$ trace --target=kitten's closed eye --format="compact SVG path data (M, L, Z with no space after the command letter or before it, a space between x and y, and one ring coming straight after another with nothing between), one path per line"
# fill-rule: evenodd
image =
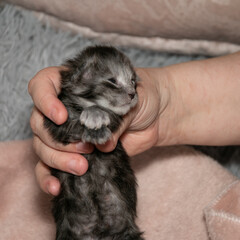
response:
M114 84L117 84L117 80L114 78L109 78L108 81Z

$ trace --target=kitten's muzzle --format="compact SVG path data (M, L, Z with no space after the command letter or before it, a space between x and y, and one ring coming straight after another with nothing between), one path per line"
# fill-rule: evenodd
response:
M131 100L135 97L135 93L129 93L128 96L129 96Z

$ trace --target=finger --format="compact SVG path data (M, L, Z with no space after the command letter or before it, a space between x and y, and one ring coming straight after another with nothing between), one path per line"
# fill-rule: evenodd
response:
M150 139L148 138L141 133L139 133L133 132L135 133L127 132L129 133L124 133L121 137L121 142L123 147L127 153L130 157L141 153L149 149L154 145L155 139L148 140ZM137 144L133 144L136 143L137 138Z
M33 78L29 83L28 88L29 93L31 96L35 105L42 113L53 121L57 124L61 124L65 122L67 118L67 111L63 104L57 97L57 95L60 91L60 75L59 71L62 69L59 67L51 67L42 70L36 74Z
M91 153L92 152L94 148L92 144L88 143L84 143L80 142L76 143L72 143L65 145L62 144L53 140L51 136L49 134L46 128L44 128L43 124L44 118L40 111L38 109L34 108L33 109L30 121L30 123L33 133L40 138L42 142L43 142L50 147L56 149L67 152L89 153Z
M52 195L56 196L59 194L60 190L60 184L59 180L55 177L51 175L50 169L41 161L40 160L37 164L35 169L36 177L41 189L45 192Z
M140 153L145 151L156 145L159 138L158 133L158 121L147 128L139 130L140 131L130 131L123 133L123 134L120 139L123 147L126 151L129 156L133 156Z
M36 136L35 136L33 140L33 145L36 152L36 153L43 162L47 165L53 168L54 168L67 172L77 175L82 175L87 171L88 167L88 163L87 161L82 155L75 153L64 152L56 150L44 144L41 140L41 139Z

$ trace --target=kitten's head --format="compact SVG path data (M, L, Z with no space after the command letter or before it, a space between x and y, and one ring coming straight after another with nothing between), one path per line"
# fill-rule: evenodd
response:
M79 97L80 101L83 97L89 105L97 105L111 110L119 115L125 115L130 109L136 105L137 101L136 83L137 77L129 59L122 53L115 48L106 46L95 46L93 47L88 47L74 59L68 61L66 65L70 71L66 74L67 81L64 80L64 75L62 84L63 88L67 88L73 95Z

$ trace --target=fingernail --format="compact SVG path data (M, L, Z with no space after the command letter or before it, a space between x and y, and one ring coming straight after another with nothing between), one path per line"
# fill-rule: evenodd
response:
M78 142L76 145L76 148L79 153L90 153L93 149L93 145L89 143Z
M78 161L74 159L75 160L70 160L68 164L68 165L70 172L76 175L80 175L81 174L81 170L79 168L80 166L78 165L80 165Z

